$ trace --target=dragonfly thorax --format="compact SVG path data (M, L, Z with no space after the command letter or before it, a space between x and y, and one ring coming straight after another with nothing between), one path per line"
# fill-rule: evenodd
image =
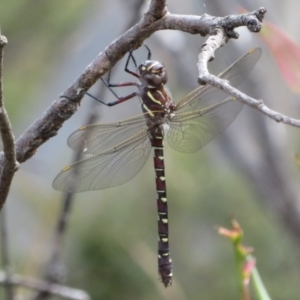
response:
M154 117L159 119L160 118L163 120L166 114L168 114L174 110L175 106L171 98L170 94L165 87L165 83L167 82L167 75L166 70L163 64L157 61L147 60L138 66L137 70L139 74L139 78L141 83L139 87L139 94L141 102L142 109L144 113L147 113L147 118L153 119Z
M150 88L158 88L164 85L167 81L167 73L165 68L163 64L157 61L149 60L147 60L138 66L138 72L140 76L140 80L143 86Z

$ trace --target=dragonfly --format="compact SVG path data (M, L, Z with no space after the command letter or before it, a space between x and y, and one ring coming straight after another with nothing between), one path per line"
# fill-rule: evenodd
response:
M108 106L113 106L138 96L141 103L142 114L118 122L87 125L81 127L70 135L67 142L69 147L77 151L82 151L92 156L64 168L56 177L53 182L53 188L60 191L75 192L80 192L105 189L123 184L134 178L145 164L152 149L156 179L158 226L158 272L161 280L166 288L172 284L172 260L170 255L168 207L164 158L164 140L166 139L172 148L181 152L192 153L199 150L228 127L235 119L242 109L242 103L219 89L209 85L200 86L191 92L176 104L173 100L170 93L165 86L168 78L166 69L162 63L151 59L151 53L148 47L148 58L138 66L133 55L130 51L125 66L125 71L138 78L138 82L133 81L116 84L110 84L110 72L107 81L102 80L118 99L114 102L106 103L99 99L95 99ZM262 52L260 48L255 48L249 51L220 74L219 77L228 81L235 88L245 80L259 59ZM138 90L124 97L119 97L112 88L125 86L135 86ZM130 59L135 64L136 71L130 71L128 67Z

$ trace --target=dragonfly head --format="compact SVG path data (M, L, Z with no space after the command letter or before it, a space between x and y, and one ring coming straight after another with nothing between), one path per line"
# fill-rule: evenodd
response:
M140 80L143 85L148 86L154 88L158 88L163 85L167 82L167 75L166 70L163 64L157 61L147 60L146 61L139 65L138 68L138 72L140 76Z

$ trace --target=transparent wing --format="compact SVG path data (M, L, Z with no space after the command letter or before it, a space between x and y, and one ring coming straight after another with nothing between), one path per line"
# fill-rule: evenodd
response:
M222 91L212 86L206 86L200 87L188 94L176 107L175 117L171 119L170 128L167 135L167 139L170 145L176 150L184 152L196 152L228 127L234 120L242 109L242 103L230 97ZM224 79L229 80L231 85L235 87L246 79L261 55L261 48L255 48L247 53L238 60L218 76Z
M227 128L234 120L241 110L244 104L233 98L228 98L223 101L201 110L179 113L177 113L170 123L170 128L167 134L167 139L171 147L178 151L185 152L196 152Z
M111 123L95 124L83 126L71 134L68 139L68 146L72 149L82 151L86 153L93 154L99 154L108 149L128 139L147 127L145 117L145 113L122 121Z
M118 145L107 150L95 156L78 162L63 169L53 181L53 188L57 190L64 191L80 192L92 190L99 190L115 186L120 185L132 179L141 169L149 156L151 148L151 144L149 138L147 129L143 129L130 138L124 141Z
M219 102L229 96L219 89L208 85L205 86L201 86L190 93L183 99L177 104L177 110L181 112L191 110L198 110L210 106ZM221 78L228 80L233 87L237 87L239 85L247 78L257 62L261 56L261 52L262 52L260 48L256 48L249 51L230 66L220 74L217 76Z

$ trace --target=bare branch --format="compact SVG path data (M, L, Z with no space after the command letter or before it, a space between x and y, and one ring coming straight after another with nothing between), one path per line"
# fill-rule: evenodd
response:
M12 275L10 284L17 286L22 286L31 289L38 290L38 291L51 293L52 295L56 295L62 297L66 299L79 300L90 300L90 299L89 295L84 292L84 291L68 287L56 284L50 284L46 282L43 281L30 278L26 278L18 275ZM8 281L4 273L0 273L0 284L4 284Z
M3 144L4 155L1 168L0 166L0 212L5 202L9 191L9 190L12 179L17 166L15 149L14 138L12 131L10 122L6 111L4 106L3 89L3 56L4 48L7 43L6 37L0 35L0 131Z
M70 193L66 193L63 200L62 207L58 220L53 243L53 248L50 260L46 268L45 276L44 276L47 283L49 285L57 284L63 281L65 277L65 269L61 259L64 239L66 235L66 231L69 218L71 211L71 207L73 203L74 194ZM37 289L37 293L30 299L37 300L46 299L52 297L53 293L52 289Z
M197 63L199 74L210 74L209 73L207 66L208 62L213 60L215 56L214 57L214 52L219 48L225 44L227 42L228 38L225 33L225 31L221 28L216 28L214 34L211 34L208 38L206 42L202 46L201 51L198 56L198 65ZM198 78L199 84L206 84L206 82L202 82L200 76Z
M158 30L171 29L184 31L193 34L200 34L204 36L211 33L213 29L219 27L226 28L225 32L233 32L233 28L237 26L246 26L251 30L257 32L261 26L261 20L266 10L262 8L256 11L242 15L225 17L224 18L205 15L201 16L183 15L176 15L167 13L161 18L149 24L148 14L150 9L158 10L156 5L160 1L152 1L149 10L138 23L114 41L90 64L73 84L62 94L61 98L55 101L46 111L43 116L39 119L18 139L16 144L17 160L21 163L33 156L39 146L56 134L63 123L75 113L83 95L82 91L86 91L118 61L130 50L135 49L142 45L143 41L153 33ZM0 165L3 158L0 155Z
M228 16L227 19L223 19L224 21L224 25L221 21L220 25L227 30L226 33L229 37L236 38L238 38L238 34L232 29L239 27L240 26L247 26L248 30L252 32L259 32L261 29L262 25L261 23L263 19L266 12L266 8L262 7L256 11L243 15L242 18L237 18L237 16ZM259 21L261 22L256 22ZM229 26L227 25L230 24Z
M262 100L258 100L254 99L234 88L230 85L228 81L222 79L209 73L207 66L208 62L214 59L214 52L226 43L228 38L228 33L225 32L224 28L216 28L214 32L211 33L205 44L203 44L201 51L198 56L198 70L199 74L198 79L199 84L209 84L216 87L220 89L244 103L258 110L264 114L277 122L281 122L285 124L297 127L300 127L300 120L294 119L272 110L265 105ZM259 9L255 14L258 20L263 17L263 9ZM255 22L252 22L250 17L248 20L248 28L254 25ZM236 20L233 18L233 23L238 24L234 20ZM255 25L252 29L258 29ZM231 16L227 17L230 18Z
M264 104L262 100L258 100L254 99L234 88L229 84L229 82L213 75L208 73L206 74L200 74L199 79L201 83L205 82L220 89L244 103L256 109L277 122L279 122L296 127L300 127L300 120L289 117L270 109Z
M152 16L153 19L156 20L164 16L167 12L166 3L168 1L164 0L152 0L149 5L148 14Z
M6 296L7 294L7 300L13 300L14 298L14 294L13 287L11 284L11 279L12 273L10 259L9 255L8 238L7 228L6 215L6 209L2 209L1 213L0 214L0 221L1 239L1 243L2 263L3 267L6 277L5 276L6 281L4 282L5 286Z

